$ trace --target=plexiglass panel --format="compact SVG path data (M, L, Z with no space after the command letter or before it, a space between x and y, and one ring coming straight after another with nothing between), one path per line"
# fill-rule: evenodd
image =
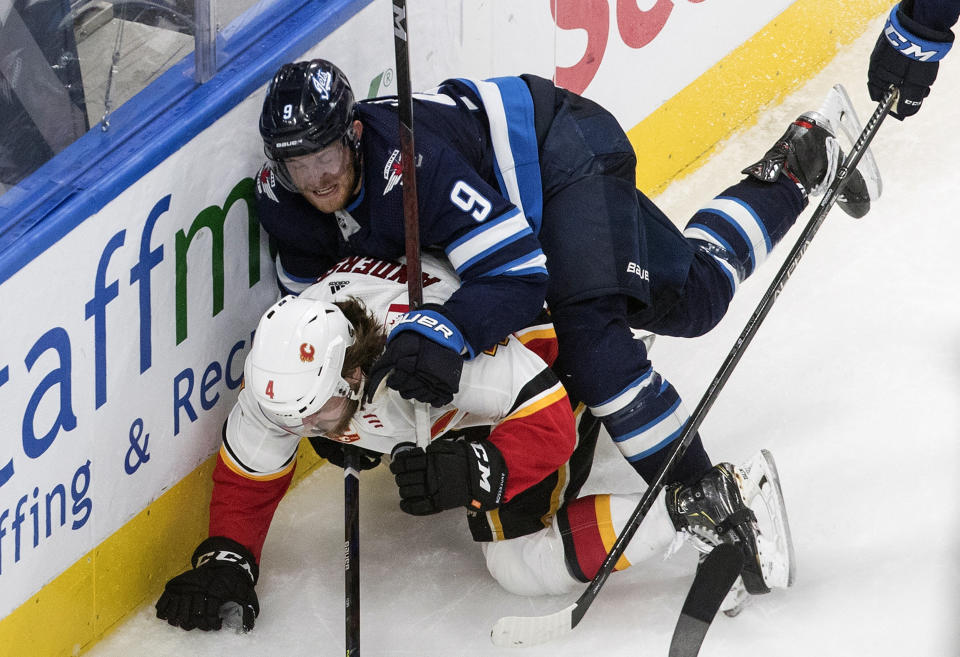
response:
M111 130L114 111L199 46L197 82L209 79L223 63L217 58L218 41L222 44L222 36L237 27L229 25L250 10L287 0L135 0L0 0L0 194L20 181L90 129Z

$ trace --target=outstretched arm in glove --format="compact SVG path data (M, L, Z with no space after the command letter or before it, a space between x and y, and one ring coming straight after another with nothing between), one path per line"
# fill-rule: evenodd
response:
M258 560L272 517L293 476L295 460L279 476L256 479L244 475L228 465L222 449L213 473L214 486L210 507L210 536L197 547L191 560L193 568L171 579L156 604L157 616L171 624L186 629L219 630L223 619L236 606L240 607L243 629L250 630L260 610L254 586L258 577Z
M157 617L183 629L219 630L222 625L222 618L228 616L234 608L239 608L244 631L251 629L259 612L259 602L254 587L258 578L258 566L251 552L236 541L222 536L214 536L205 540L196 548L191 559L192 568L168 581L162 594L156 604Z
M890 113L896 118L902 120L917 113L937 76L940 61L953 46L954 35L949 28L955 23L960 12L960 2L952 3L944 2L936 3L925 0L904 0L893 8L875 46L870 59L868 75L868 87L872 100L880 101L891 84L899 89L899 100Z

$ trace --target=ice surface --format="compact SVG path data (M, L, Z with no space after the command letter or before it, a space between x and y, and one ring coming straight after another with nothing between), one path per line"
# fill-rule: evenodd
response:
M946 59L932 95L919 115L902 123L888 118L873 144L884 178L884 197L866 218L852 221L837 208L832 212L706 420L701 432L713 459L739 461L765 446L777 456L800 564L795 588L763 596L736 618L717 617L701 654L716 656L878 656L947 657L960 654L958 558L960 554L960 299L956 271L960 226L957 164L960 159L960 54ZM578 629L560 641L529 649L498 651L488 642L489 627L501 615L547 614L567 606L576 596L528 599L504 593L489 576L459 512L421 519L400 514L386 468L361 477L362 649L367 657L472 657L513 654L523 657L664 655L695 566L692 550L612 576ZM259 591L262 612L251 634L184 632L155 619L151 602L86 653L91 657L280 657L343 654L342 476L338 468L323 467L292 492L282 504L265 546ZM723 186L737 181L739 169L758 158L794 117L817 106L832 83L844 83L864 121L874 107L865 94L866 63L879 23L821 74L780 106L768 110L757 126L737 136L703 169L670 187L657 201L680 223ZM692 410L810 214L809 209L763 268L742 287L722 325L697 340L658 339L652 354L656 367L676 385ZM629 491L639 480L603 439L589 491Z

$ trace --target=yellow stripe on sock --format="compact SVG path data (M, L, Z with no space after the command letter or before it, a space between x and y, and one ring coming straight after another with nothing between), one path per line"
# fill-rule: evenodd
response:
M594 502L598 529L600 533L603 544L608 553L616 540L617 534L612 520L610 506L610 494L604 495L596 495ZM616 565L615 570L620 571L630 567L630 563L625 556L621 556Z

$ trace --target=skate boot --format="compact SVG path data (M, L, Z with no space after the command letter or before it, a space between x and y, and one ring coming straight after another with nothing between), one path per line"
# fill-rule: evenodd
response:
M749 594L764 594L770 590L764 580L758 545L758 532L755 513L744 503L735 473L735 467L727 462L715 466L698 482L689 486L674 483L666 488L666 501L670 517L678 531L685 533L699 552L707 553L721 543L731 543L741 550L744 560L744 568L742 574L743 584Z
M815 197L824 193L833 181L844 158L839 143L831 130L830 121L818 112L811 111L803 114L791 124L783 135L761 160L741 171L759 181L774 182L783 174L795 182L805 197ZM848 174L849 179L841 194L837 198L837 203L851 217L860 218L869 211L871 197L866 183L860 171L856 169Z

